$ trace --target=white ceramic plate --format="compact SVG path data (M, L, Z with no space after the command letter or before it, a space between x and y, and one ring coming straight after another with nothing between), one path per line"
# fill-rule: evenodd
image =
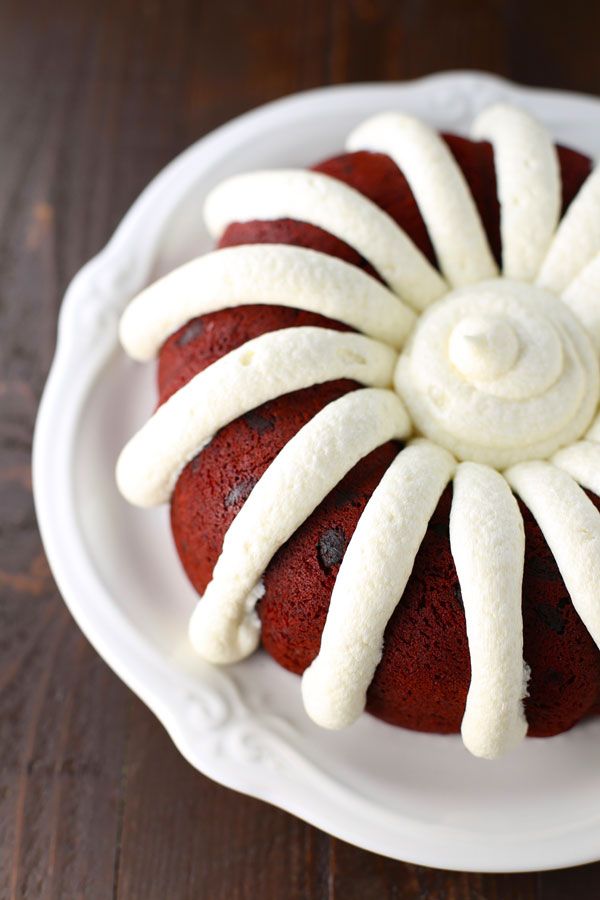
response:
M129 298L159 274L210 247L200 213L206 190L228 174L258 167L304 165L339 151L350 128L373 111L397 108L416 114L444 129L463 133L478 110L499 99L514 101L542 118L556 138L596 156L600 150L600 101L582 96L526 89L477 73L451 73L403 84L345 86L312 91L276 102L243 116L201 140L169 165L138 198L106 248L80 271L69 288L61 311L57 352L39 412L34 445L34 490L43 540L58 586L80 627L107 662L158 716L185 757L199 770L219 782L282 807L333 834L370 850L428 866L477 871L523 871L575 865L600 857L600 718L552 740L529 740L508 758L491 763L470 757L458 737L429 736L392 728L366 715L342 734L320 730L303 714L299 681L261 653L234 668L212 669L194 657L186 640L186 624L197 598L180 569L171 540L166 510L142 511L130 507L119 497L112 477L116 456L128 436L144 422L153 405L154 366L137 366L125 358L117 343L117 318Z

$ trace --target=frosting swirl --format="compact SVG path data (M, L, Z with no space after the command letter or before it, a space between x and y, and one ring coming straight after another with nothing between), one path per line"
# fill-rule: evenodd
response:
M460 457L502 468L522 460L544 457L580 436L590 422L598 402L599 386L598 362L589 337L571 312L552 293L535 286L503 278L486 281L453 291L431 306L421 317L412 338L399 360L395 375L395 387L406 403L419 431Z

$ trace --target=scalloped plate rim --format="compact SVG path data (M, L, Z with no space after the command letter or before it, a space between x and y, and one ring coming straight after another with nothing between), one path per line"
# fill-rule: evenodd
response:
M202 722L194 733L182 707L186 696L199 700L199 685L171 668L157 650L139 634L110 600L74 527L72 487L65 485L64 498L57 487L52 463L63 453L62 472L69 472L77 426L85 398L114 347L117 310L128 294L127 285L140 285L150 270L157 244L168 221L203 164L207 166L221 144L234 141L248 129L259 130L267 117L292 115L318 98L346 98L370 92L427 91L454 85L464 91L486 88L525 97L595 105L600 116L600 101L593 97L561 91L521 87L497 76L475 71L436 73L410 82L352 84L318 88L281 98L242 115L205 136L174 159L149 184L130 208L103 250L80 269L67 290L59 318L57 349L38 412L33 447L33 484L37 516L47 556L61 594L82 631L105 661L157 716L184 757L200 771L220 783L286 809L327 832L369 850L424 865L471 871L532 871L587 863L600 857L600 818L583 834L576 832L568 848L552 843L527 848L527 860L521 848L491 848L491 853L482 853L481 847L461 847L464 836L449 848L445 829L431 828L430 840L412 839L407 818L401 838L394 829L373 832L347 815L369 801L350 796L324 802L306 790L321 773L311 774L311 761L297 761L297 778L269 769L269 780L256 776L262 772L260 760L228 760L210 745L223 730L223 722ZM74 386L69 374L75 369L81 377L82 349L73 339L76 325L80 327L84 299L93 342L86 355L83 375ZM153 228L146 227L143 252L134 253L131 246L148 210L159 203L164 209ZM242 730L252 713L236 707L237 699L231 695L227 728ZM251 724L262 729L266 740L284 746L284 752L298 753L256 715ZM71 541L67 554L57 524L64 525ZM81 602L92 593L97 603ZM61 418L57 429L57 405L60 401Z

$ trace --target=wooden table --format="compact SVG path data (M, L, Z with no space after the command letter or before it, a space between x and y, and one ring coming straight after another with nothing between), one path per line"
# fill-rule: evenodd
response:
M560 872L509 876L454 874L391 861L348 846L280 811L212 784L183 761L156 720L108 669L75 627L56 590L40 544L32 506L29 455L36 406L53 353L56 316L65 287L78 268L102 247L127 208L149 179L174 155L215 126L256 105L288 93L327 83L411 78L437 70L470 67L492 70L520 81L597 93L600 89L600 5L587 1L488 0L383 2L327 0L210 3L202 0L88 0L2 0L0 7L0 296L2 373L0 383L1 494L0 587L2 592L0 644L0 896L140 900L295 898L538 898L560 900L600 897L600 864Z

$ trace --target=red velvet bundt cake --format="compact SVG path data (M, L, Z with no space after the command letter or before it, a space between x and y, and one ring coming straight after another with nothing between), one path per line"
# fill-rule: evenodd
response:
M142 361L158 354L159 408L123 451L116 471L120 488L129 501L145 506L170 500L173 535L183 566L201 598L189 632L198 653L214 663L236 662L261 644L278 663L303 676L302 690L307 713L326 728L345 727L365 709L393 725L434 733L462 732L467 749L483 758L499 756L525 737L557 735L600 708L600 434L598 352L600 345L600 174L582 154L555 145L543 127L521 110L499 105L484 111L473 124L472 139L436 132L399 112L375 116L351 133L346 153L307 170L269 171L237 176L217 186L206 201L205 218L219 248L179 268L135 297L122 318L121 339L129 354Z

